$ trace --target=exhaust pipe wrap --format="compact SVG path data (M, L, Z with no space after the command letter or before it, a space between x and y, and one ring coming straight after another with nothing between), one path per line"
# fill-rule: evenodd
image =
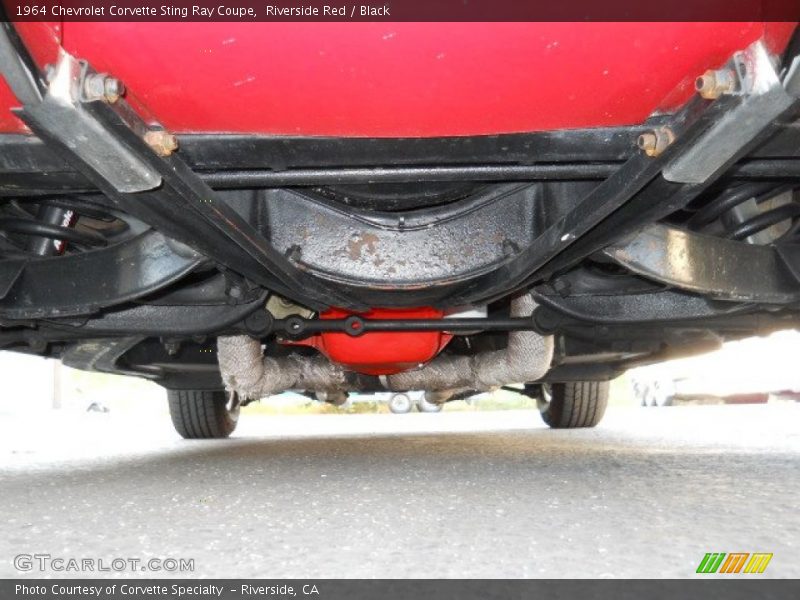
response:
M256 399L290 390L303 390L324 392L347 391L346 372L339 366L332 363L322 356L308 357L293 355L278 358L264 357L260 342L247 336L223 336L218 338L218 359L223 381L227 390L237 392L242 399Z
M442 402L457 392L465 390L486 391L506 384L537 381L548 371L553 355L553 338L530 331L509 332L508 346L502 350L481 353L471 356L439 356L420 369L387 376L385 386L394 391L421 390L435 391L437 401ZM218 358L223 381L227 390L236 392L244 399L256 399L289 390L303 390L319 392L348 392L347 371L322 356L310 358L293 355L279 358L264 357L260 342L247 336L220 336L218 340ZM511 317L530 317L537 305L529 293L512 300Z
M552 360L554 344L552 336L544 336L532 331L509 332L508 344L506 349L479 353L472 356L439 356L420 369L387 376L389 389L398 391L420 389L436 391L435 399L441 402L451 395L463 390L487 391L506 384L537 381L548 371ZM529 293L512 300L510 317L530 317L537 305Z

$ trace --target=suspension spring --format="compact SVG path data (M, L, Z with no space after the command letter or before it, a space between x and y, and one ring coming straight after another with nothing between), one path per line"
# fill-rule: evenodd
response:
M729 187L713 199L697 210L687 223L690 229L701 231L720 221L723 226L726 238L737 240L746 240L776 225L785 224L785 229L767 242L784 241L794 238L800 228L800 205L792 196L787 202L769 207L768 202L787 192L793 192L798 183L748 182ZM749 209L752 214L736 213L739 208L752 201Z
M55 198L39 198L29 201L10 200L0 204L0 255L7 257L38 256L56 256L69 252L80 252L108 245L110 237L128 229L128 225L101 204L82 197L59 197Z

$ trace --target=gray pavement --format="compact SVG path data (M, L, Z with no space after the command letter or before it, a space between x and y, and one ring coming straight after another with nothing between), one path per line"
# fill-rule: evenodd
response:
M708 406L610 410L606 420L595 430L550 431L530 411L444 412L440 414L244 417L236 438L223 442L189 442L176 439L164 416L149 420L101 415L22 417L0 416L0 577L18 576L12 557L21 553L44 553L63 558L193 558L197 577L689 577L706 552L774 552L764 577L800 577L800 404L754 406ZM92 575L49 571L46 576Z

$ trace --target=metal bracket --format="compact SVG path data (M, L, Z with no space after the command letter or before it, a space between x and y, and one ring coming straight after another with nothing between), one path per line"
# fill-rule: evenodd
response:
M648 279L722 300L770 303L787 303L800 299L800 287L788 271L783 260L773 246L760 246L691 232L663 225L650 225L630 239L608 247L603 253L619 264Z
M139 158L136 154L123 140L116 136L84 108L83 89L86 78L90 71L87 64L62 51L50 78L47 90L41 102L25 104L24 112L32 117L62 143L117 190L124 193L133 193L154 189L161 184L162 178L158 172Z
M89 314L103 308L135 299L161 289L195 269L205 258L191 251L180 253L174 249L172 241L155 231L149 231L132 239L101 250L59 257L55 259L48 258L30 259L7 259L0 262L0 273L5 272L11 276L7 292L0 301L0 317L10 319L47 318Z
M536 206L540 190L527 184L504 184L476 193L472 197L437 208L397 213L380 213L350 208L346 210L314 196L291 190L267 190L261 194L269 226L264 232L274 247L291 258L298 268L326 280L374 289L401 290L416 290L422 285L437 286L461 282L492 271L515 258L533 240ZM470 248L463 248L466 240Z
M736 71L740 84L728 94L742 96L742 103L726 114L697 140L692 146L669 162L663 170L663 177L668 181L682 183L704 183L736 160L745 149L749 148L768 127L789 108L793 105L794 100L784 88L770 56L760 40L743 51L736 53L729 63L730 67Z

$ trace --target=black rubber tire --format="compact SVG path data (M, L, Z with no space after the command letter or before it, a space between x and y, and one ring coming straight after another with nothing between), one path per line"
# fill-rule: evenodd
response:
M609 391L609 382L585 381L583 382L553 383L548 385L550 393L549 402L543 398L539 403L540 412L543 420L552 428L577 428L594 427L601 421L607 406Z
M187 439L212 439L227 438L236 428L239 412L239 406L229 408L229 397L226 391L202 390L168 390L169 411L173 425L178 434Z

